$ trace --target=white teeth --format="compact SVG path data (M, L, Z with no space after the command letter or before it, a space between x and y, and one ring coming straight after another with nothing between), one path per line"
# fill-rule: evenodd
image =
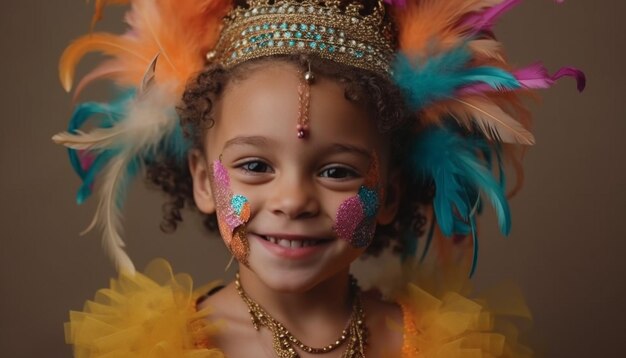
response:
M270 242L286 248L299 248L313 246L317 244L319 240L294 240L280 239L270 236L265 236L266 240Z
M290 248L291 246L291 241L283 239L279 239L278 241L278 245L283 247Z

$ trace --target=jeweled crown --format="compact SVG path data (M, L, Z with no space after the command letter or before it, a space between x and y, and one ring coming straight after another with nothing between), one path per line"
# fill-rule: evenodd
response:
M367 15L362 15L364 6L357 2L349 2L343 5L341 0L277 0L248 0L248 8L238 7L232 10L227 17L218 43L214 51L207 55L209 60L217 61L228 68L255 58L281 54L312 53L329 60L376 72L384 76L389 76L390 64L394 51L391 23L386 19L384 3L380 0Z

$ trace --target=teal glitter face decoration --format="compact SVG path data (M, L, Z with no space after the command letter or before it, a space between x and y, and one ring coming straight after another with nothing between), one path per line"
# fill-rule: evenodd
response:
M379 184L379 177L378 160L374 154L372 162L364 183L359 189L357 195L349 198L340 205L337 211L334 230L338 238L347 241L355 248L363 248L369 245L373 239L376 227L376 218L380 205L380 198L383 194Z
M230 185L230 179L227 170L223 165L220 160L216 160L213 164L213 175L216 206L216 212L220 231L228 248L239 262L245 265L249 254L249 245L245 225L248 221L250 217L250 205L248 199L242 195L233 195Z

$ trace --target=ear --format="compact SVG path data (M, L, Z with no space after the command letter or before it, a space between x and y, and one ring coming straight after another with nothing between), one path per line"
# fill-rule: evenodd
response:
M399 208L401 193L401 176L399 170L394 170L389 177L377 216L377 223L380 225L389 225L395 218Z
M212 192L210 179L211 175L205 156L199 149L192 149L188 155L188 163L193 182L193 193L195 202L197 207L202 213L209 214L215 212L215 201Z

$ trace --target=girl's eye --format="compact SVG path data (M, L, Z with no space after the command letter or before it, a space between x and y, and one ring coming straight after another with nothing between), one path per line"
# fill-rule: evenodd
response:
M271 170L270 166L267 164L261 161L251 161L242 164L239 166L244 172L263 173L270 172Z
M348 168L342 167L332 167L324 170L320 174L321 178L322 177L334 179L346 179L355 178L359 176L355 171Z

